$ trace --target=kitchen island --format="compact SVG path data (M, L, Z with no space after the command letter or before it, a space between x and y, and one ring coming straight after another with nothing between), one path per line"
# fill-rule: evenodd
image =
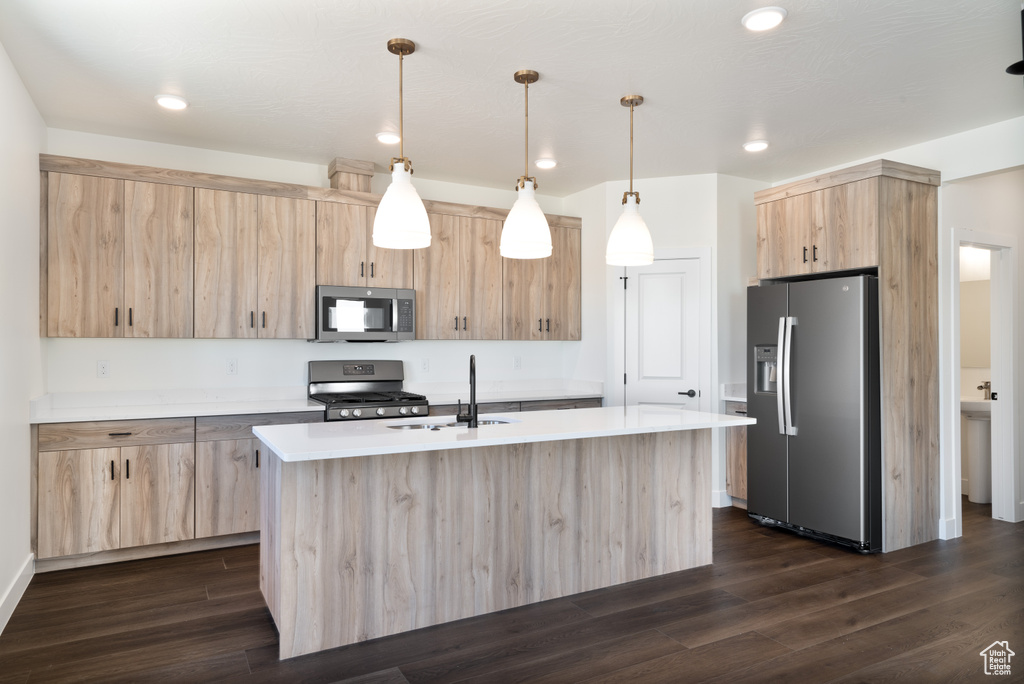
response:
M280 634L281 659L711 563L711 430L754 423L749 418L687 411L665 406L599 408L482 416L480 428L448 427L455 417L267 426L253 429L267 449L261 476L261 587ZM420 424L437 428L392 427ZM487 426L483 420L508 421Z

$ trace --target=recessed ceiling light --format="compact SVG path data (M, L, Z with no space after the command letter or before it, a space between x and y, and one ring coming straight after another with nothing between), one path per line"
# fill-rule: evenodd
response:
M188 107L188 101L181 96L168 94L160 94L155 97L158 104L163 108L175 110L182 110Z
M759 152L765 150L768 146L768 142L764 140L755 140L744 143L743 147L746 151L751 152Z
M771 29L779 25L787 17L787 11L783 8L774 6L770 6L754 10L746 14L741 20L743 26L752 31L763 31Z
M386 144L391 145L399 143L401 139L399 135L393 132L381 132L376 135L379 142Z
M543 169L551 169L557 167L557 161L552 158L542 158L535 161L536 168Z

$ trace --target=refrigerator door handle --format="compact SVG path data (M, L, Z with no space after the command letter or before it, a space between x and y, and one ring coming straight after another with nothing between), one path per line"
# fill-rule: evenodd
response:
M786 317L785 322L785 343L782 375L782 381L784 397L786 422L786 429L785 434L792 436L797 435L797 428L793 422L791 395L792 338L793 327L797 324L797 317Z
M787 426L784 410L784 399L785 385L780 381L777 385L777 410L779 425L779 434L786 435L786 424ZM780 317L779 320L777 353L777 364L784 368L785 358L785 341L786 317Z

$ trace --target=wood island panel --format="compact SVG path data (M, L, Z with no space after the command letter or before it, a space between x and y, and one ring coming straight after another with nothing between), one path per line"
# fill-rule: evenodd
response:
M280 633L280 658L284 658L711 563L710 429L285 463L270 452L261 474L261 587Z

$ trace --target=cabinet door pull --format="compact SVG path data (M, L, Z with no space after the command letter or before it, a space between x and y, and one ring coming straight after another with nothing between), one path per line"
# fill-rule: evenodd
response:
M466 331L467 329L467 317L464 316L463 319L463 331Z
M255 326L255 322L254 311L250 311L250 328L254 328Z
M129 436L133 433L129 432L111 432L113 433L108 433L108 436L113 436L111 437L120 436Z
M538 319L538 332L543 332L543 327L542 323L543 323L542 319Z
M115 306L115 314L114 323L115 327L119 327L119 308Z
M371 278L374 278L375 276L374 274L375 262L371 262L370 275Z
M736 410L735 412L734 410L735 415L741 415L745 416L747 415L747 411Z
M361 262L360 265L360 276L361 278L365 276L364 270L365 262Z
M133 310L130 306L129 311L129 315L128 326L131 327L133 326Z
M112 459L110 462L110 474L112 482L115 478L114 467L114 462Z
M130 479L130 460L126 459L125 464L126 479Z
M546 319L546 332L550 332L550 318Z
M260 468L259 459L260 455L260 451L257 449L255 452L256 464L256 468Z
M814 245L813 248L813 261L816 262L818 261L818 255L817 257L818 250L816 245Z
M266 329L266 313L264 310L262 313L262 328Z
M455 326L454 328L457 332L458 328L458 316L454 316Z
M803 248L803 263L807 263L808 259L807 258L807 249L805 245Z

